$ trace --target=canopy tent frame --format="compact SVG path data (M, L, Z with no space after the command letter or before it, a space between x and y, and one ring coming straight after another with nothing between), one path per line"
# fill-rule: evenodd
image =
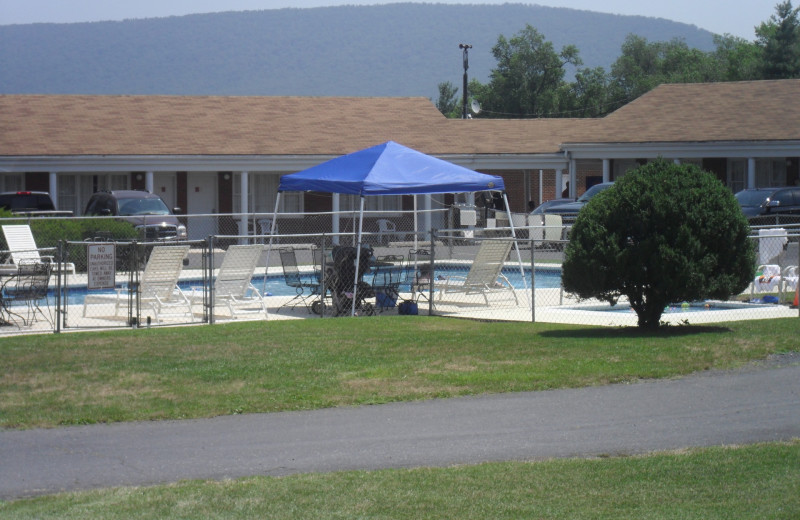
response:
M287 191L317 191L321 192L358 195L360 200L358 230L356 240L356 259L351 308L351 316L355 315L356 297L358 286L361 250L363 243L363 220L366 195L414 195L414 214L416 230L416 194L466 193L484 191L496 191L501 193L505 208L510 209L502 177L480 173L422 153L391 141L382 144L335 158L299 172L282 176L276 199L266 260L268 269L282 192ZM522 275L523 273L521 255L516 240L514 246ZM517 238L512 218L508 220L512 237Z

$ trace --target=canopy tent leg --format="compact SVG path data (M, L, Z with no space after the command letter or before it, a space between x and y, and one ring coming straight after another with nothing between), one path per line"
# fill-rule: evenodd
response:
M514 239L514 249L516 252L520 272L524 290L527 290L527 282L524 274L524 270L518 243L516 236L513 219L511 214L510 207L508 201L506 191L502 191L502 196L504 201L505 207L509 217L509 225L511 229L511 234Z
M357 239L356 260L353 293L351 304L351 317L355 315L356 299L358 295L358 286L362 240L363 221L363 217L365 202L365 197L361 194L360 201L359 222Z
M270 233L270 238L266 257L265 274L262 286L262 295L266 294L266 286L268 279L268 271L270 264L270 257L273 243L273 239L277 225L277 215L279 207L281 195L280 190L277 194L276 201L272 218Z

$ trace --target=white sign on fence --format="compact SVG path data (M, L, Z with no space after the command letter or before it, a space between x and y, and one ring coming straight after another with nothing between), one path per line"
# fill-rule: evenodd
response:
M115 287L115 244L98 244L96 245L88 245L87 258L88 276L87 289L103 289Z

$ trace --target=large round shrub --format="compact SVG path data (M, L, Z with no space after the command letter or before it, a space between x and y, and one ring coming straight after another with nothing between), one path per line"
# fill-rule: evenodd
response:
M563 267L563 288L583 298L596 298L615 304L621 296L626 296L636 314L640 328L655 328L659 326L663 309L671 303L711 298L724 300L744 290L754 277L755 251L748 237L750 228L731 192L714 176L693 165L679 165L660 159L629 172L611 187L595 196L581 211L572 229Z

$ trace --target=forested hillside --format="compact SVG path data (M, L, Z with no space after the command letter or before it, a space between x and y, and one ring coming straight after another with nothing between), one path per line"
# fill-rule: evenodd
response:
M401 96L437 96L437 84L448 80L459 86L463 72L459 43L471 43L469 76L484 82L496 63L490 52L500 34L510 37L529 23L557 47L575 44L586 67L609 66L618 56L626 34L637 34L651 41L685 40L690 47L713 50L712 34L692 26L660 19L614 15L531 5L493 5L392 4L375 6L351 6L235 12L113 22L14 25L0 26L0 93L163 94L196 95Z

